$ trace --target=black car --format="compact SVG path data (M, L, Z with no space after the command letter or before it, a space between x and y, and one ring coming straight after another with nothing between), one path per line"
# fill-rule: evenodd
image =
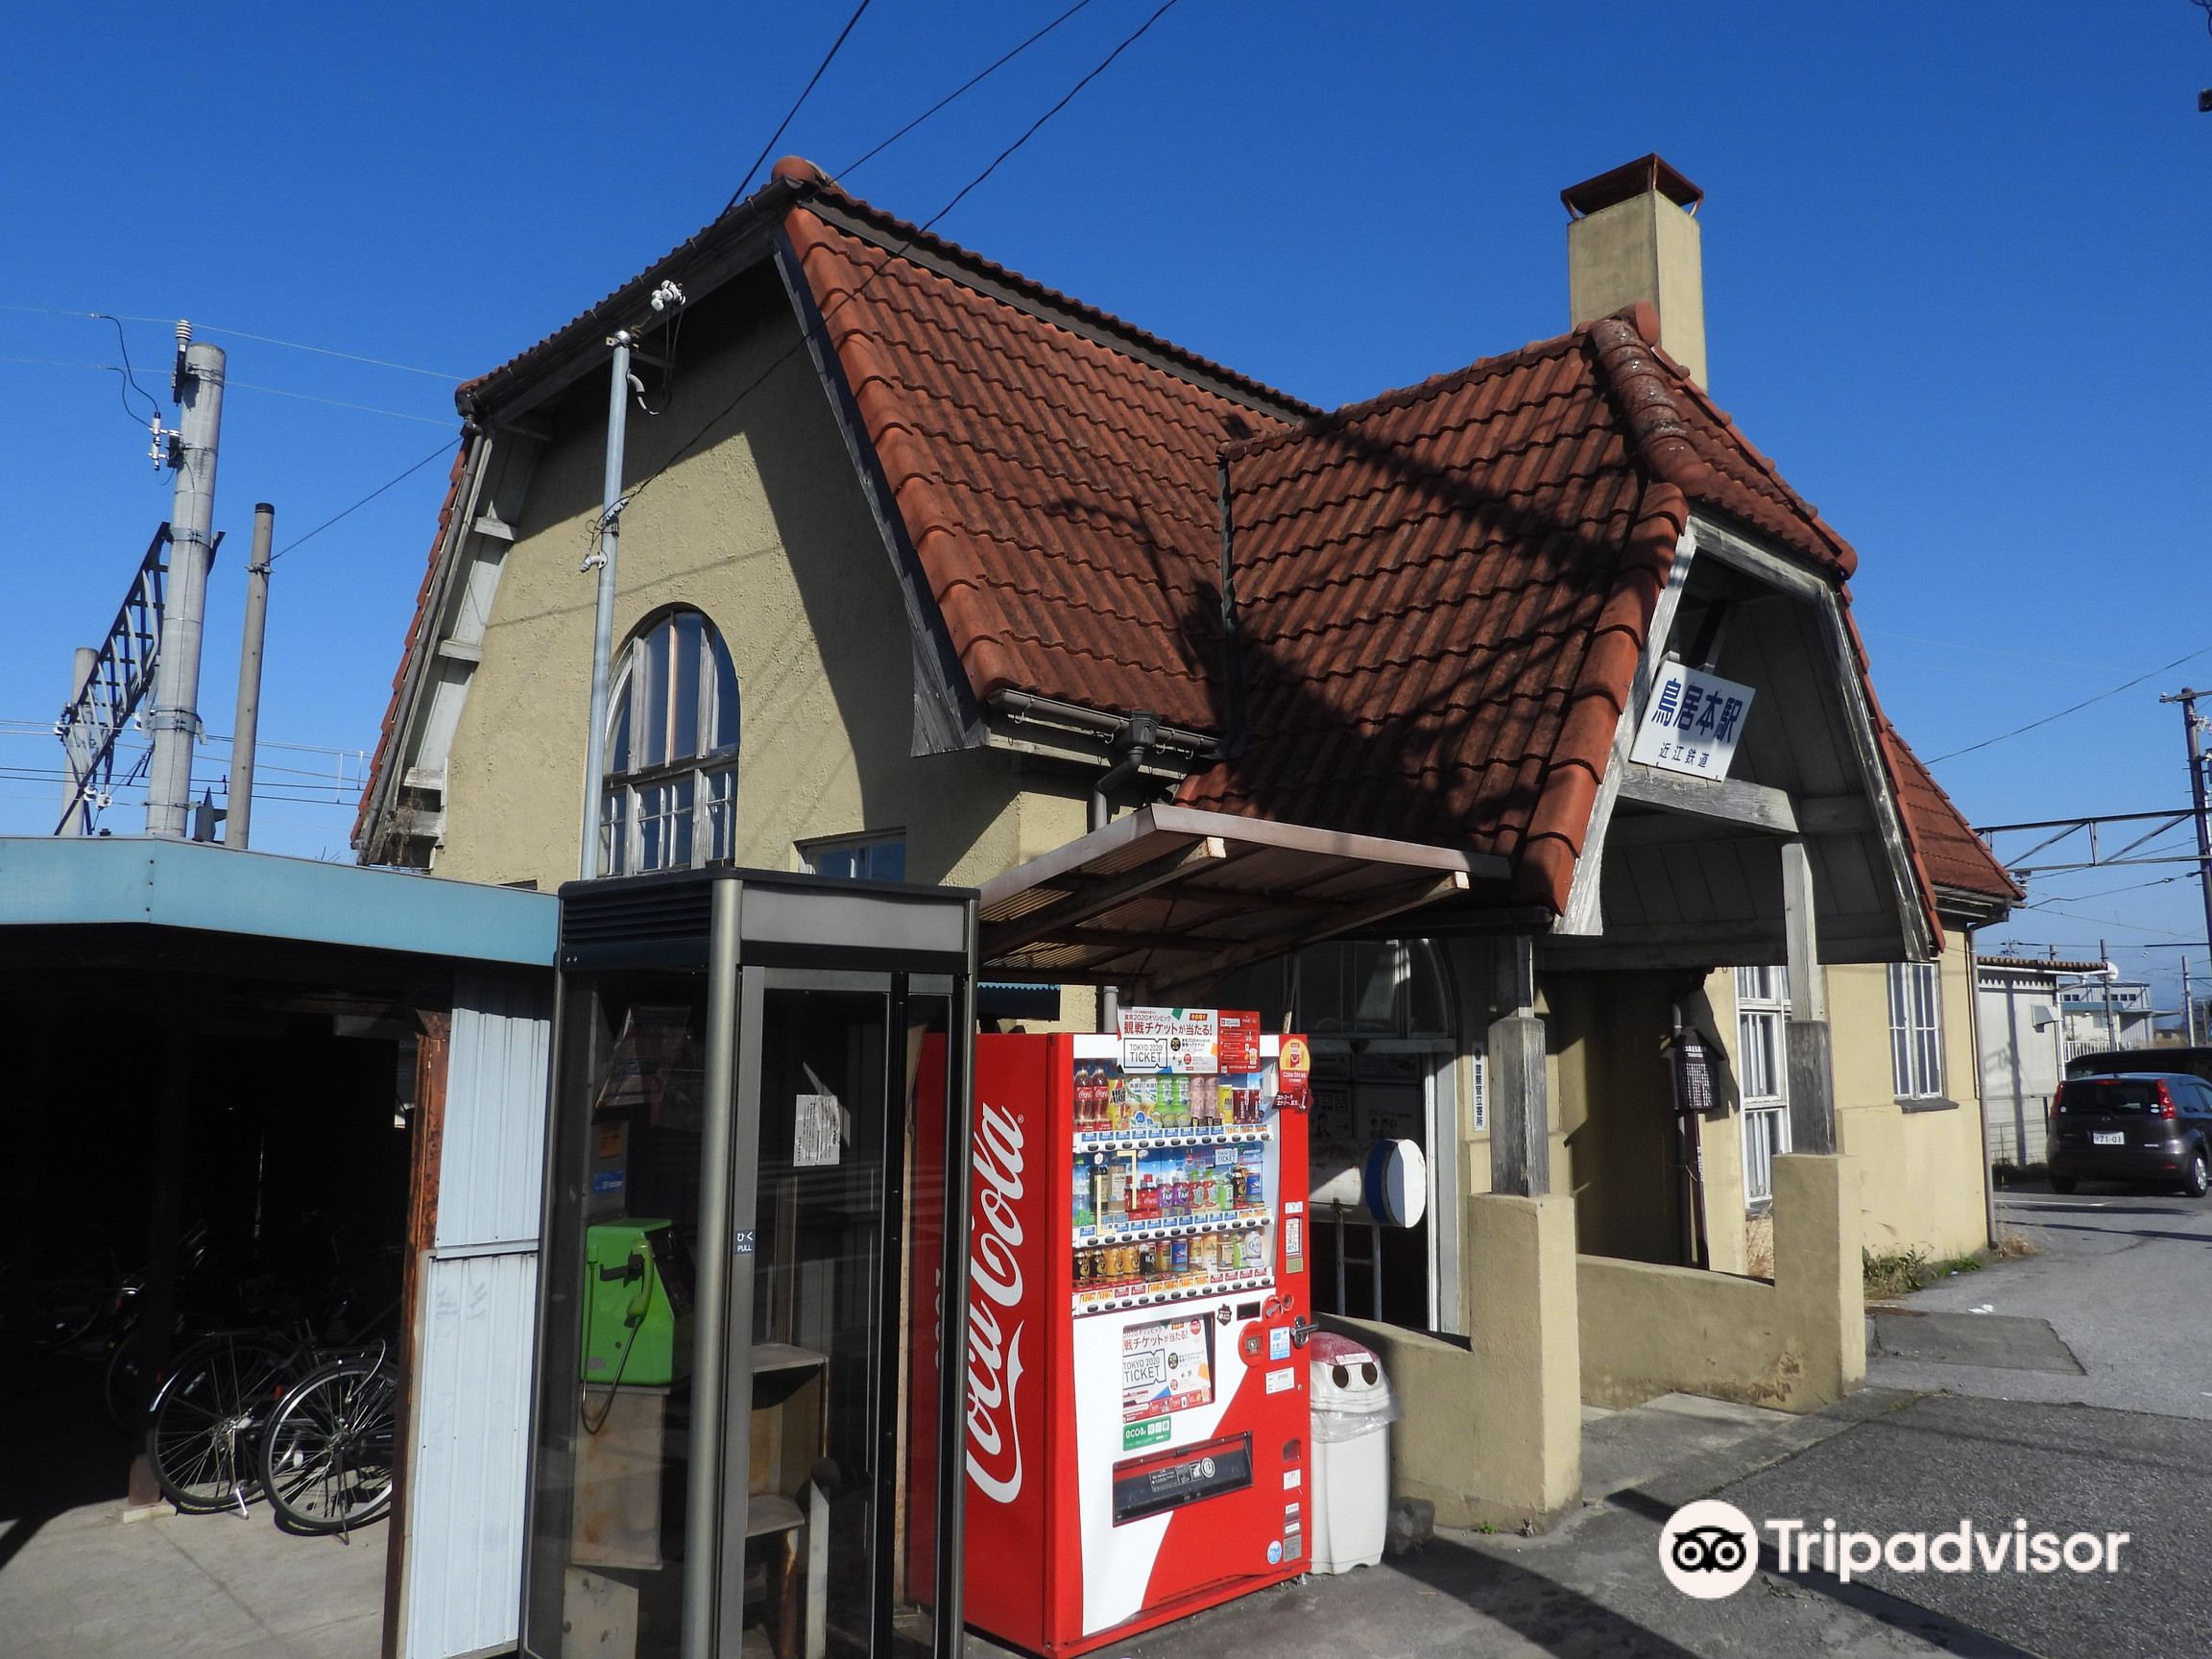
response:
M2056 1192L2072 1192L2082 1179L2176 1184L2190 1196L2200 1197L2212 1189L2212 1085L2190 1073L2142 1071L2068 1077L2061 1085L2051 1115L2048 1159L2051 1186Z

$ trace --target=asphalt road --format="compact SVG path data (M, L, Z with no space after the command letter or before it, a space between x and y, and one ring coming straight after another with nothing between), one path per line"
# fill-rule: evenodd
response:
M1932 1395L1850 1430L1719 1493L1758 1524L1785 1517L1879 1534L1954 1530L1963 1519L1991 1536L2025 1519L2030 1532L2129 1532L2118 1573L1901 1573L1879 1568L1848 1587L1891 1595L2047 1659L2157 1659L2212 1652L2212 1586L2204 1567L2212 1557L2212 1424L2129 1411ZM1819 1574L1781 1575L1770 1558L1762 1579L1770 1594L1802 1596L1814 1607L1834 1593L1835 1580Z
M1957 1276L1899 1303L1901 1310L1987 1313L2045 1320L2081 1366L2083 1374L1897 1360L1870 1353L1869 1382L1891 1388L1962 1392L1989 1399L2078 1403L2212 1421L2212 1202L2096 1186L2060 1197L2040 1185L1998 1193L1999 1223L2019 1229L2042 1253Z

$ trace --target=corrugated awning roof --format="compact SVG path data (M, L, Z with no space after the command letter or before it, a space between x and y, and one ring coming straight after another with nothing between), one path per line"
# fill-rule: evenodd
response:
M1510 865L1495 855L1168 805L1151 805L984 883L979 911L981 959L986 970L1065 982L1184 984L1354 930L1463 893L1474 883L1504 881Z

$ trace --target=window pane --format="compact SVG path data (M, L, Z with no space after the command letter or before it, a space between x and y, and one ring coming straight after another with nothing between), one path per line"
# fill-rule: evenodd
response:
M693 855L697 795L695 775L687 774L669 784L670 846L667 868L688 868L694 861Z
M740 709L738 685L733 663L719 637L709 629L707 636L707 645L713 671L713 691L710 754L718 754L734 751L739 745Z
M676 867L673 856L672 820L676 805L675 790L669 783L649 785L637 791L638 872L647 872Z
M1406 941L1408 980L1407 1000L1409 1035L1446 1034L1452 1030L1451 1016L1447 1013L1443 965L1433 946L1426 940Z
M637 663L637 696L643 712L637 764L640 769L665 764L670 757L667 695L671 631L665 624L656 628L644 640Z
M856 848L848 846L813 850L809 854L807 861L812 872L819 875L849 878L858 877L860 851Z
M902 881L905 878L905 846L903 838L878 843L866 849L866 874L869 878L889 881Z
M736 775L733 767L726 767L708 775L708 859L716 861L733 859L734 855L734 797Z
M608 791L602 798L601 830L601 870L608 875L628 874L627 861L628 791L619 786Z
M693 612L675 617L674 665L671 697L672 742L670 759L681 759L699 754L699 703L701 687L701 634L703 618Z
M612 716L608 748L608 770L617 775L631 771L631 717L633 709L632 690L635 675L624 678Z

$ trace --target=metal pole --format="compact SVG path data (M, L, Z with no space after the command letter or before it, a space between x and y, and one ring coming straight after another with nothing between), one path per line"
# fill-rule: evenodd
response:
M2196 702L2201 692L2186 687L2181 692L2160 700L2180 702L2184 714L2194 818L2197 833L2199 875L2208 940L2212 940L2212 822L2208 822L2205 766L2201 738L2203 725L2196 711Z
M247 569L248 589L235 714L225 845L241 851L249 848L265 624L273 535L273 505L264 502L255 504L252 553Z
M74 720L63 734L68 773L63 791L64 815L60 833L69 832L71 815L76 819L76 834L88 835L91 831L90 805L85 793L89 785L88 749L80 721ZM100 655L98 648L82 646L74 650L69 702L65 707L72 713L97 667Z
M2185 1027L2185 1042L2190 1046L2197 1046L2197 1030L2189 963L2185 954L2181 960L2181 988Z
M2103 999L2108 1050L2116 1051L2120 1048L2112 995L2117 969L2110 956L2104 940L2101 937L2099 945L2104 991Z
M725 1498L738 1505L737 1532L745 1531L743 1481L726 1495L722 1466L727 1347L733 1330L740 1334L749 1367L752 1321L754 1186L749 1180L743 1190L744 1238L733 1237L733 1120L747 1081L739 1078L740 910L742 883L719 879L711 884L703 1122L701 1136L689 1441L685 1497L685 1552L681 1588L680 1651L684 1659L712 1659L721 1551L716 1543ZM741 1575L730 1593L742 1595Z
M619 520L624 504L622 491L631 357L635 336L623 329L608 339L613 351L599 544L586 567L596 562L598 569L579 862L580 877L589 880L602 874L599 829L600 796L605 766Z
M192 802L191 772L199 723L197 708L207 579L212 557L211 527L226 356L220 347L189 343L189 325L180 324L178 393L182 407L170 526L171 553L152 708L148 718L153 743L148 776L147 830L150 835L182 838L188 834Z

